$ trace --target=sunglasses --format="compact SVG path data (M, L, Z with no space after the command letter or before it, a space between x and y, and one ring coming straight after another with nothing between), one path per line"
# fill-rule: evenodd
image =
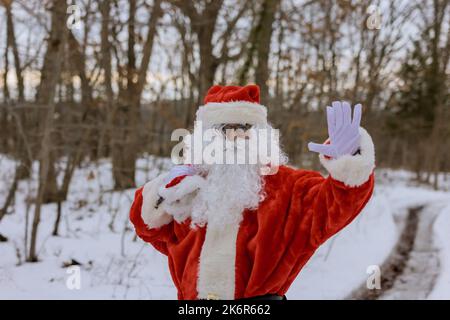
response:
M225 135L227 132L227 130L231 130L235 131L237 130L241 130L245 132L251 129L252 127L252 125L250 124L227 124L222 127L222 131Z

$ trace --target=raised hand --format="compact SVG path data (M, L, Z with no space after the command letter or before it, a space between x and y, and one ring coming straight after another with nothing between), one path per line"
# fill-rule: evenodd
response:
M359 129L361 120L362 110L361 104L357 104L354 108L353 113L353 120L351 106L348 102L341 102L337 101L332 103L332 107L327 106L327 118L329 138L329 144L319 144L310 142L308 145L308 149L313 152L316 152L335 159L344 155L354 155L358 150L360 146L360 136Z

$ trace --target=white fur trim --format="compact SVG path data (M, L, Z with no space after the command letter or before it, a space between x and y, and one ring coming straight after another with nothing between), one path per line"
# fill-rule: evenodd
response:
M199 299L209 299L211 298L225 300L233 300L235 292L235 273L236 241L240 223L220 226L207 226L206 234L201 253L199 263L199 269L197 287Z
M365 129L360 128L360 154L354 155L345 155L335 159L327 159L321 154L319 155L320 161L334 179L342 182L349 187L355 187L364 184L369 178L375 167L375 150L373 142L370 136Z
M159 191L159 195L163 197L165 202L172 203L176 201L180 200L187 195L194 192L205 184L205 180L202 176L195 175L191 176L187 176L176 185L166 189L164 185L160 186Z
M202 121L203 128L209 128L216 124L229 123L238 123L243 124L248 123L254 125L260 124L263 125L267 124L267 108L259 104L245 101L234 101L236 102L214 103L208 103L204 106L200 106L196 114L196 121Z
M155 207L159 198L158 190L162 183L166 175L167 174L162 174L149 182L145 184L142 194L143 200L141 212L141 216L144 222L148 228L158 228L162 226L171 222L173 218L165 212L163 208L160 205L157 209Z

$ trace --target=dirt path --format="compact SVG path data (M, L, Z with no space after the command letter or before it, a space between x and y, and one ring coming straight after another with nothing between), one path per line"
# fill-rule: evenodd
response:
M348 299L366 300L387 299L425 299L431 291L439 271L439 264L438 253L433 243L433 238L432 226L439 211L433 206L419 207L409 209L399 241L391 254L381 267L381 289L377 290L368 290L365 283L351 294Z

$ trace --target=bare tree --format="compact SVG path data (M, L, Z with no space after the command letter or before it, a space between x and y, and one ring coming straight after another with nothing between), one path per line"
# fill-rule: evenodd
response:
M448 11L449 6L449 2L444 0L433 0L432 19L429 20L423 16L425 23L424 39L428 42L429 54L431 61L426 73L428 94L427 98L434 109L434 118L428 144L429 148L426 153L426 163L428 171L434 174L433 184L436 190L438 187L438 174L442 169L441 164L444 160L443 155L446 155L439 149L442 148L441 139L448 138L450 134L449 125L450 116L449 107L449 99L447 69L448 71L450 52L450 19ZM447 24L447 31L443 28ZM444 36L446 41L441 41Z
M261 92L261 99L263 103L267 103L269 98L268 83L270 73L269 58L272 40L273 26L275 19L276 13L281 1L279 0L264 0L262 3L258 18L253 28L250 38L250 42L246 57L246 61L241 71L239 82L242 84L247 83L251 65L254 65L253 60L256 59L256 65L254 66L255 78L255 82L259 85Z
M143 46L141 63L139 67L136 66L135 38L136 40L135 19L137 8L137 0L129 0L128 36L126 86L126 90L120 92L118 105L119 110L113 109L113 120L114 128L112 136L111 147L113 166L113 173L116 189L121 189L130 188L135 186L135 164L138 154L138 150L137 146L138 142L136 127L139 117L142 92L145 84L154 42L157 32L157 24L163 13L161 9L161 0L155 0L152 11L147 23L147 35Z
M110 135L112 124L113 116L116 111L114 103L114 94L112 86L112 81L111 42L109 36L111 29L110 22L111 24L111 4L109 0L104 0L100 2L99 7L101 15L101 24L100 39L101 37L100 65L103 71L104 77L103 83L106 106L107 113L105 122L103 126L100 130L98 145L97 149L99 157L107 153L105 149L107 145L106 141Z
M24 101L24 83L23 79L21 61L20 62L19 52L16 40L14 24L12 9L13 0L2 0L0 3L5 7L6 15L6 25L7 41L7 45L5 51L5 59L7 59L8 48L11 48L14 60L14 65L16 76L17 81L18 99L19 103Z
M189 20L191 29L196 35L198 39L200 59L199 76L198 82L199 96L202 96L213 83L216 71L220 61L214 56L213 51L214 46L212 42L213 36L216 29L216 24L219 12L223 4L223 0L209 1L204 1L203 5L203 10L198 10L193 1L188 1L176 0L171 2L178 7Z
M29 251L26 261L33 262L38 260L36 248L38 231L40 220L42 204L44 203L49 175L51 168L54 170L51 153L52 144L51 139L54 118L56 86L60 77L64 47L67 35L66 24L66 16L67 4L63 1L54 0L52 4L51 13L51 27L44 64L42 80L38 92L39 101L46 103L47 107L47 111L44 121L43 134L39 159L39 182L31 233Z
M243 54L246 41L242 41L240 50L233 54L229 54L229 41L238 21L249 8L251 2L245 1L238 1L239 5L236 15L230 18L223 30L219 30L217 25L220 10L224 10L223 6L224 0L218 0L213 1L203 0L197 3L193 1L169 0L173 5L178 8L189 21L189 25L185 26L178 22L177 26L181 33L182 37L186 40L186 34L188 29L195 34L198 46L199 61L199 66L196 77L190 77L194 82L198 94L194 105L190 105L188 111L187 116L188 122L192 122L195 109L201 102L202 98L208 89L214 82L218 68L222 64L232 61L238 60ZM217 57L214 52L216 45L213 41L213 36L219 32L217 38L222 45L220 53ZM188 45L185 41L185 50L193 44ZM192 60L187 63L195 63Z

